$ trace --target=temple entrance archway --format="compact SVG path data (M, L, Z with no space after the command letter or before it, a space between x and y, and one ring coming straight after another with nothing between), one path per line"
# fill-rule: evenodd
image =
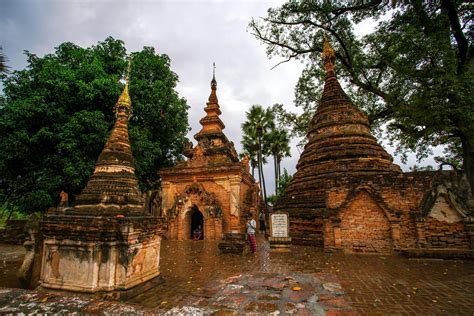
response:
M204 216L196 205L193 205L188 213L188 216L190 216L190 228L189 235L190 239L194 239L194 232L199 226L201 231L202 232L200 238L199 236L199 240L203 240L204 238Z

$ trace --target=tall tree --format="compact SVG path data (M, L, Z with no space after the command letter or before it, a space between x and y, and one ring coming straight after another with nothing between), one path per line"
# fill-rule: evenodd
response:
M109 37L95 46L83 48L71 43L60 44L53 53L42 57L26 52L28 67L2 76L5 94L0 112L0 194L14 205L29 211L42 211L47 207L55 204L61 190L68 192L72 197L82 189L93 171L96 159L102 149L114 121L113 107L123 87L120 79L126 70L127 56L123 42ZM165 55L157 54L152 47L146 47L141 51L132 53L132 65L129 88L132 101L133 114L129 124L130 141L135 159L136 172L143 190L160 184L156 171L159 167L172 165L182 150L185 135L188 130L186 101L179 97L175 89L178 78L170 69L170 59Z
M264 157L264 148L267 149L268 133L274 126L274 117L272 111L265 109L260 105L253 105L246 114L246 121L242 124L243 138L242 144L244 148L244 150L250 153L256 149L257 155L257 164L260 182L262 187L263 198L265 202L267 198L265 180L263 171Z
M269 8L267 17L260 21L252 21L249 26L257 39L266 44L268 56L283 56L285 60L298 59L304 60L307 65L297 87L297 100L300 105L314 107L318 98L314 88L320 86L324 76L319 60L324 32L328 35L333 43L338 61L337 74L348 86L347 90L354 102L369 114L374 127L385 125L388 129L390 140L396 142L400 150L407 149L416 150L419 159L431 153L430 146L445 145L447 149L447 156L438 159L454 163L460 160L474 192L474 109L472 99L474 86L473 61L472 5L469 1L443 0L426 1L418 0L397 1L379 0L355 2L302 0L297 2L292 0L277 8ZM367 18L378 22L376 29L366 36L357 37L353 30L356 25Z
M268 148L270 152L273 157L274 162L275 184L275 190L276 192L279 186L278 182L281 175L281 162L283 158L291 156L290 153L290 149L289 145L290 139L288 134L286 130L279 128L273 128L270 132L268 136Z

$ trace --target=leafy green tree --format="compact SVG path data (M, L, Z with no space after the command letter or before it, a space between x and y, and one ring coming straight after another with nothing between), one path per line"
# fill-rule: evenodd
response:
M264 157L264 153L268 153L268 147L269 133L272 128L274 128L274 117L273 112L269 109L265 109L260 105L253 105L246 114L246 121L242 124L243 138L242 144L245 152L250 153L257 153L257 164L260 182L262 187L263 198L265 202L267 198L265 180L263 171Z
M285 167L282 175L280 175L278 183L278 186L276 190L276 198L278 199L282 197L285 193L285 191L287 187L293 178L293 176L288 174L288 172Z
M62 189L72 197L84 187L94 168L95 162L104 145L115 119L113 108L124 86L120 81L127 67L127 55L123 42L110 37L94 46L85 49L72 43L63 43L56 48L54 53L42 57L26 52L28 66L23 70L14 71L9 75L2 75L4 94L0 108L0 190L3 199L12 205L28 211L43 211L46 207L55 205ZM142 51L131 53L132 65L129 85L133 111L129 126L130 140L135 159L136 172L142 189L147 189L159 185L159 180L156 172L158 168L172 165L179 157L188 127L187 122L187 105L185 100L179 97L175 90L178 76L170 70L169 56L158 54L150 47L145 47Z
M323 34L327 34L335 48L337 60L337 76L348 85L346 90L355 104L368 113L374 127L386 126L391 141L396 143L400 152L406 149L416 150L419 159L431 154L430 146L445 145L447 155L438 159L451 163L461 162L473 190L474 186L474 109L472 99L474 86L473 61L472 5L469 1L443 0L426 1L418 0L395 1L379 0L352 2L335 1L291 0L277 8L270 8L264 20L250 22L250 28L257 39L267 45L268 57L279 56L284 57L284 62L294 59L305 61L306 66L297 86L296 103L309 111L315 107L320 95L318 88L322 86L324 75L319 56L322 50ZM362 37L355 36L354 27L359 23L370 18L378 24L373 32ZM305 117L297 123L297 127L305 126ZM288 115L290 121L296 118Z

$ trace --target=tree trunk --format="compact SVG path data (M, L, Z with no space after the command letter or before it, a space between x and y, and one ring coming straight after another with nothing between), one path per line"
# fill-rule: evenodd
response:
M463 134L462 136L461 134L461 141L463 153L463 168L469 182L472 195L474 196L474 144L471 144L474 140L470 138Z
M259 178L261 184L263 195L263 199L265 206L267 197L266 192L265 182L263 170L262 153L262 143L261 136L259 136L258 139L258 158Z
M278 180L279 182L278 176L278 172L277 159L277 155L275 155L273 156L274 160L274 166L275 182L275 195L278 195Z
M277 165L278 177L278 181L280 180L281 174L281 160L282 160L280 156L278 156L277 159Z
M261 154L257 153L257 168L259 180L260 188L260 194L263 201L263 190L262 177L260 165L260 155Z
M266 203L267 198L266 187L264 175L263 168L263 159L260 159L260 166L262 178L262 185L264 197L264 202Z

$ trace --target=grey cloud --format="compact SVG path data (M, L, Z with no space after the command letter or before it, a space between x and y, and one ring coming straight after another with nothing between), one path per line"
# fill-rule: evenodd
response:
M247 26L252 17L265 16L267 8L282 2L244 1L147 1L78 0L72 1L48 0L0 0L0 25L1 43L13 69L22 69L26 64L23 49L41 55L52 52L56 46L65 41L70 41L82 46L94 45L109 35L124 41L129 52L139 50L144 46L154 46L157 52L170 55L172 68L180 78L178 89L181 96L187 99L190 106L189 117L191 128L190 137L200 130L199 119L205 115L203 109L209 95L213 61L217 66L218 95L222 110L222 119L226 126L225 132L240 152L241 131L240 126L245 119L245 112L253 103L268 106L278 102L293 110L294 88L302 67L298 61L290 62L270 70L279 60L268 60L265 54L265 48L256 41L247 30ZM282 161L290 173L294 172L299 153L293 148L293 157ZM270 163L265 168L269 192L274 192L273 167Z

